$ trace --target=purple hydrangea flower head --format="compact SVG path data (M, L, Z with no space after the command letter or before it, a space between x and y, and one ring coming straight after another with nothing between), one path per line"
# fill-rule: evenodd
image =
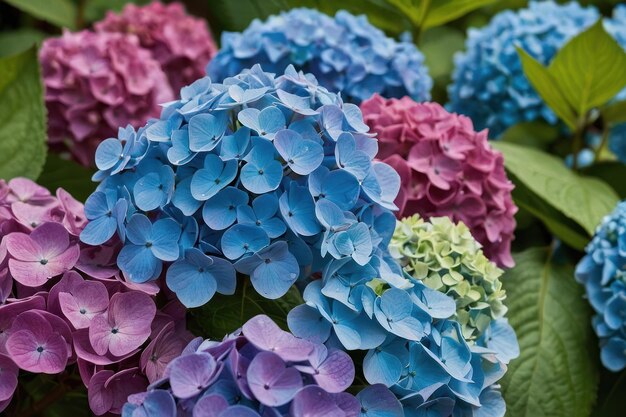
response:
M626 260L626 202L621 202L610 215L606 216L593 238L586 248L586 254L578 264L576 270L576 279L585 286L588 299L596 314L592 320L592 324L600 340L601 358L603 365L608 369L614 372L620 371L626 367L626 286L624 279L624 271L620 267Z
M151 121L137 131L121 130L117 144L105 140L97 150L99 170L94 177L100 183L95 193L87 199L85 211L89 222L80 235L83 241L94 245L120 239L123 245L117 260L128 284L156 285L160 276L186 307L201 307L216 294L234 294L237 282L237 273L248 276L257 292L270 299L281 298L298 279L305 280L327 268L343 266L358 274L360 268L374 274L380 269L391 270L382 253L393 233L395 222L390 210L396 209L394 200L400 186L398 174L385 163L373 161L378 145L355 104L344 103L339 96L318 85L314 77L299 73L290 65L280 77L264 72L258 65L218 84L205 77L182 89L180 99L165 105L160 119ZM121 151L124 155L122 165L116 162L115 155ZM284 360L295 360L277 353Z
M166 365L181 353L191 337L185 329L184 310L176 300L166 302L158 311L154 295L160 290L155 284L135 284L125 282L115 262L121 246L116 240L97 247L84 245L78 237L83 231L87 220L82 205L60 188L55 195L30 180L19 178L7 182L0 181L0 409L7 407L17 386L17 370L33 373L58 374L75 363L88 393L90 408L97 415L119 413L129 394L145 391L148 384L162 378Z
M176 91L204 75L204 68L217 51L215 43L204 21L187 14L182 4L177 2L166 4L155 1L143 7L128 3L120 14L109 11L104 19L94 25L96 32L124 33L136 35L142 47L150 51L153 57L161 66L170 82L172 88Z
M290 65L316 77L321 85L332 91L340 91L348 101L358 103L377 93L387 97L400 97L407 95L419 101L430 99L432 81L424 64L424 57L412 42L394 40L386 36L382 31L370 24L365 16L355 16L343 10L331 17L312 9L298 8L272 16L265 21L254 20L248 28L240 33L226 32L222 35L221 48L206 69L213 80L220 81L256 64L261 64L266 71L281 73Z
M116 134L118 127L127 125L140 126L149 118L159 115L159 104L172 99L172 90L159 64L151 55L149 51L142 48L137 37L130 35L82 31L74 33L66 32L60 37L47 39L42 45L40 57L45 88L45 99L49 117L48 133L50 145L60 150L68 150L77 161L84 165L92 165L95 150L101 141Z
M358 399L343 391L353 383L355 371L352 361L346 353L339 350L327 349L324 345L300 339L281 329L268 316L260 315L249 320L241 329L226 337L220 342L195 340L176 358L167 365L162 379L152 384L146 392L131 396L123 408L122 416L151 415L160 407L167 416L251 417L256 416L324 417L329 415L340 417L357 417L361 408ZM380 386L377 395L386 395L396 399L384 386Z
M555 124L558 119L533 88L524 74L516 49L518 45L544 65L548 64L565 43L597 21L600 16L595 7L583 7L574 1L563 5L550 1L531 1L528 7L517 11L507 10L499 13L483 28L469 30L466 42L466 50L456 55L453 82L449 87L450 102L449 107L452 111L469 116L478 130L488 128L492 137L497 138L509 127L520 122L540 120Z

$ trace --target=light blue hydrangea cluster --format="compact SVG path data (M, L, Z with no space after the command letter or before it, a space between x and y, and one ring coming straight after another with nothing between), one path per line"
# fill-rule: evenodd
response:
M626 5L621 4L616 6L611 19L605 19L604 25L607 30L617 41L626 50ZM609 143L609 148L617 157L621 162L626 163L626 124L622 124L613 128L610 134ZM617 95L615 99L621 101L626 100L626 88Z
M164 272L167 285L187 307L202 306L216 293L233 294L236 286L236 272L250 277L253 286L263 296L273 299L282 296L296 280L320 272L336 261L349 266L361 276L373 268L378 275L389 269L378 248L386 247L394 231L395 219L390 210L400 186L399 175L385 163L372 161L377 152L377 141L369 134L357 105L342 102L339 96L318 85L314 77L296 72L291 65L278 79L256 66L218 84L205 77L182 89L180 99L164 105L160 119L151 121L136 132L131 128L121 129L119 137L103 141L96 154L98 189L87 201L84 209L89 222L80 236L85 243L99 244L109 240L117 233L123 244L117 260L126 280L136 284L154 281Z
M601 360L605 367L612 371L620 371L626 367L626 201L622 201L616 208L611 215L607 216L597 230L595 235L586 249L587 253L576 267L576 277L578 281L585 285L587 296L596 314L593 319L592 324L600 340L601 354Z
M429 100L432 81L424 64L424 57L412 42L400 42L388 37L380 30L370 24L365 16L355 16L345 11L339 11L334 18L312 9L298 8L272 16L263 22L256 20L242 33L227 32L222 35L220 50L207 66L207 71L213 80L220 80L239 73L243 69L258 63L267 71L282 73L288 65L294 65L296 69L313 74L321 85L332 91L339 91L348 102L359 103L377 93L385 97L400 97L408 95L417 101Z
M496 383L505 373L508 362L520 353L514 331L505 319L492 320L476 343L466 342L459 322L449 318L455 314L456 304L451 297L428 287L403 272L398 264L390 262L381 268L375 261L361 268L351 260L332 260L323 271L321 279L309 283L304 292L304 304L293 309L288 316L288 324L294 335L313 341L348 350L367 350L362 366L364 375L369 384L385 384L400 399L406 416L479 416L502 417L505 412L505 405Z
M486 27L479 29L469 29L465 52L459 53L454 57L455 65L453 76L453 82L448 88L450 99L449 108L453 111L467 115L472 119L477 130L489 127L490 137L496 138L509 127L521 122L542 119L552 124L557 123L557 117L535 91L524 74L516 48L518 45L544 65L548 64L558 51L566 42L599 19L599 12L593 7L582 7L576 2L560 5L552 1L536 1L529 4L528 8L517 11L506 10L496 15Z

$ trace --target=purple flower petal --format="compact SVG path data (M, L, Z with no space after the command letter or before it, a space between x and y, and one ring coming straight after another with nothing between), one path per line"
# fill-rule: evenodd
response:
M247 373L248 383L253 394L262 404L270 406L279 406L288 403L302 386L303 382L300 373L297 369L291 367L287 368L284 362L277 354L270 352L260 352L254 358L249 365Z
M134 355L140 350L138 349L133 350L122 356L115 356L109 352L103 355L96 353L91 344L89 337L89 329L81 329L73 333L73 344L78 358L96 365L102 366L117 363Z
M277 354L285 361L302 361L308 359L309 355L314 350L314 344L306 340L300 339L281 329L266 315L257 315L244 324L242 328L244 334L248 341L261 350L271 351Z
M108 312L93 317L89 330L89 337L95 352L103 356L107 351L116 356L122 356L142 345L150 337L151 325L156 313L156 307L153 300L147 295L136 291L125 293L117 293L111 297Z
M317 371L312 375L318 385L328 392L333 393L341 392L348 388L353 382L355 375L355 367L349 355L343 351L333 349L327 353L324 348L321 354L317 355L313 354L310 360L312 367Z
M179 356L185 347L186 341L177 335L174 330L174 322L169 322L153 340L149 344L142 353L140 359L140 365L150 383L152 383L163 377L166 366L174 359Z
M169 367L170 373L169 375L172 391L176 397L183 398L189 398L200 393L213 382L216 377L217 364L215 360L211 355L204 353L194 353L189 355L179 357L170 363Z
M47 334L34 334L28 330L19 330L11 334L7 341L6 347L10 356L19 367L30 372L37 373L55 374L64 370L68 359L69 354L65 339L60 335L51 331Z
M221 413L229 407L228 403L222 396L218 395L208 395L201 398L196 404L193 409L193 417L220 417Z
M59 293L59 300L62 312L76 329L87 328L90 324L92 318L106 310L109 304L109 296L105 285L97 281L86 281L77 285L69 292L63 292Z
M250 408L242 405L234 405L229 408L220 414L220 417L261 417L257 412Z
M308 385L297 392L292 401L289 414L293 417L345 417L345 412L336 404L332 395L320 387L315 385Z

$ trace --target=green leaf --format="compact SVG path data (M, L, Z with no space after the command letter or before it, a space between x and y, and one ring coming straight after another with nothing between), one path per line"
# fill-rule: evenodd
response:
M548 70L571 107L576 109L578 115L583 115L591 109L604 104L611 99L626 86L626 53L612 36L606 32L600 19L599 21L583 32L571 39L559 52L552 61Z
M46 36L44 33L34 29L25 28L12 31L0 32L0 57L16 54L22 52L36 44L39 44Z
M435 28L425 33L422 37L420 44L420 50L425 56L426 63L430 76L435 79L440 78L449 79L454 66L453 61L453 57L454 53L463 49L464 41L464 34L460 30L450 27L445 26Z
M568 169L560 159L539 150L504 142L493 142L492 146L503 153L506 169L512 173L531 191L563 214L577 223L591 235L604 216L612 211L619 200L618 195L609 185L599 179L581 176Z
M582 171L585 175L599 178L611 186L617 193L621 199L626 199L626 181L624 180L626 177L626 164L615 161L608 162L604 162L596 163L583 169Z
M500 136L499 140L502 141L531 147L546 150L550 144L554 143L559 137L559 128L542 121L536 121L532 122L523 122L515 124L509 128Z
M556 264L552 259L550 251L543 248L532 248L514 256L516 267L506 272L502 279L507 295L509 320L517 334L521 351L520 357L512 361L502 381L502 390L507 406L507 417L588 417L594 402L598 378L598 360L596 342L592 332L590 307L587 300L583 298L584 288L573 279L573 267Z
M146 4L150 1L148 0L90 0L85 2L84 19L88 22L94 22L103 19L108 11L117 12L121 11L126 4L131 3L142 5Z
M76 9L75 5L69 0L4 0L9 4L37 18L48 22L59 27L71 29L75 29Z
M60 187L72 194L74 198L80 201L85 201L88 196L95 190L96 185L90 180L95 171L84 167L73 161L64 159L53 153L49 153L44 166L43 171L38 180L39 184L46 187L53 193Z
M531 84L537 92L554 112L567 124L570 129L575 130L578 118L575 111L568 103L563 93L558 86L557 82L548 70L521 48L517 47L517 51L522 63L524 72Z
M0 178L9 179L19 176L24 176L35 180L40 173L45 160L46 148L46 128L45 107L36 48L32 48L20 54L0 59Z
M620 124L626 122L626 101L616 101L618 102L613 102L602 108L601 111L602 118L604 122L609 125L615 125Z
M512 180L515 184L515 188L512 193L515 204L528 212L545 224L551 234L562 240L567 245L582 252L589 241L589 237L586 232L577 224L565 216L531 191L522 183L516 177L512 175Z
M195 334L214 339L220 340L226 335L238 329L249 319L259 314L265 314L277 323L282 329L287 329L287 314L294 307L303 303L300 293L296 287L291 287L289 291L281 298L274 300L267 299L257 293L251 285L248 278L239 276L240 281L237 290L234 295L224 295L216 294L209 303L199 308L190 310L190 330Z
M457 19L475 10L498 2L498 0L436 0L431 2L431 5L422 25L424 29L440 26L446 23Z

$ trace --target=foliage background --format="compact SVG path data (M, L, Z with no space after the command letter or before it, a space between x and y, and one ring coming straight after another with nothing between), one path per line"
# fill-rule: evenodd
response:
M626 371L616 375L608 372L599 364L596 338L590 326L591 310L583 296L584 289L574 281L573 269L599 220L612 209L618 200L626 198L626 166L617 162L609 155L601 154L592 166L574 173L562 161L571 152L574 133L539 123L528 123L512 127L495 147L504 153L508 172L516 184L514 199L520 209L514 249L517 267L508 272L503 280L508 293L509 317L518 334L523 355L512 364L503 382L503 392L507 401L507 416L550 417L568 416L622 417L626 406ZM120 10L128 0L0 0L0 177L8 179L21 174L34 179L53 190L60 185L82 200L93 190L89 170L46 152L45 112L35 46L47 37L59 35L63 28L74 30L84 28L103 17L107 10ZM484 25L498 11L526 6L526 0L182 0L189 12L207 20L217 41L222 31L241 31L255 18L263 19L272 14L295 7L313 7L330 14L341 8L356 14L366 14L371 22L395 38L408 31L426 58L426 63L434 80L433 101L446 103L454 52L462 50L467 29ZM247 301L244 289L226 303L217 298L205 309L191 312L196 319L195 330L209 336L235 329L245 318L263 312L277 318L284 317L291 306L300 303L299 294L290 294L276 303ZM38 412L47 416L81 416L88 412L85 393L80 390L42 407ZM24 385L31 402L41 402L57 389L48 377L35 377ZM587 0L580 3L595 5L605 15L609 15L617 0ZM242 317L219 313L226 305L256 306L248 312L239 307ZM573 68L560 78L574 77L582 68ZM625 120L624 104L612 111ZM579 61L596 62L588 56ZM20 415L17 409L6 414ZM603 113L607 107L598 106Z

